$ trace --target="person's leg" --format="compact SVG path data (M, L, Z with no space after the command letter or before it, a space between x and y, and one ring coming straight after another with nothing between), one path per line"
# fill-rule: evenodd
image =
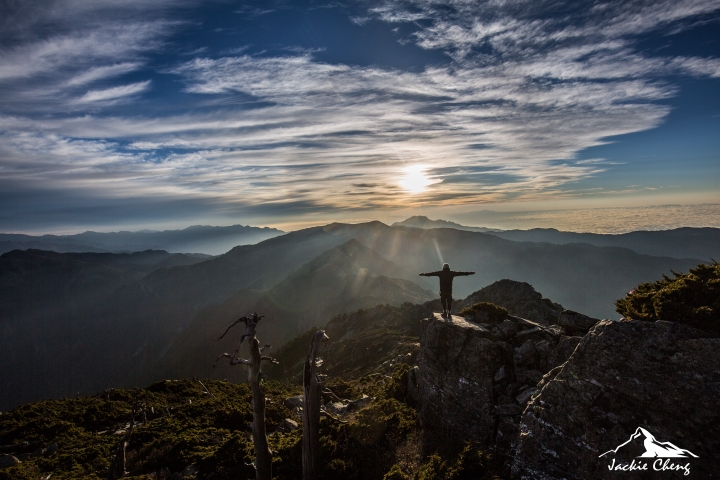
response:
M450 293L448 296L447 294L447 311L449 317L451 314L452 296Z

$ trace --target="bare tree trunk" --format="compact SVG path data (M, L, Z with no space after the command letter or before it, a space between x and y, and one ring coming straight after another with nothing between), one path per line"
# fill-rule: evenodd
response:
M269 361L275 364L279 363L269 356L262 356L262 350L269 349L269 344L260 349L259 342L256 338L256 327L260 319L265 318L255 313L250 317L242 317L238 319L228 327L219 339L224 337L232 327L241 322L245 324L246 328L245 334L242 335L240 343L233 354L224 353L217 358L215 365L222 358L228 358L230 366L242 364L247 366L252 395L253 420L252 427L253 442L255 449L255 462L256 480L272 480L272 453L268 445L265 421L265 411L266 403L262 385L263 375L261 371L261 361ZM248 338L250 353L250 359L243 359L237 356L244 338Z
M255 459L256 480L272 480L272 455L268 445L265 421L265 398L263 389L261 383L261 365L262 357L258 340L253 336L250 341L250 351L249 378L252 394L253 417L252 432L256 458Z
M303 480L317 480L317 461L319 446L319 429L322 385L316 372L317 366L316 359L317 351L321 342L329 339L322 329L313 336L309 352L304 365L303 378L303 402L302 423L303 427L302 450Z
M108 480L114 480L122 478L126 475L126 448L135 425L135 416L137 412L138 406L135 400L133 400L132 410L129 427L115 448L108 473ZM144 414L144 403L141 410Z

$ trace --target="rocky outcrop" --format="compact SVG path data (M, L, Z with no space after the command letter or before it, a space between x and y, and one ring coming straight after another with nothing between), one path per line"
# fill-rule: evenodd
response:
M674 322L601 321L580 342L568 362L549 373L539 386L541 390L532 397L521 419L518 442L512 468L513 478L529 479L685 478L685 466L691 472L690 478L714 478L720 470L718 430L720 423L720 338L706 338L708 334ZM700 458L687 455L660 461L648 457L661 447L665 452L686 450ZM636 467L646 463L647 471L634 471L610 471L608 466L633 463ZM659 478L655 466L666 469Z
M423 322L417 371L413 371L413 383L410 387L416 386L420 421L426 428L428 440L433 447L445 447L471 440L495 447L500 454L509 454L514 448L520 416L530 398L537 390L537 385L551 369L567 360L581 338L567 336L565 330L557 325L544 325L514 316L497 323L476 323L455 315L448 320L437 314Z
M442 444L452 443L458 438L474 438L486 443L491 443L495 426L494 403L494 376L506 363L506 349L496 343L494 337L486 328L467 322L461 317L453 316L448 321L438 315L426 321L421 337L421 347L418 364L418 388L421 401L419 413L421 424L431 430L434 439Z
M542 325L559 325L570 335L583 335L600 320L571 310L566 310L563 306L545 298L528 283L505 279L496 282L472 294L458 303L458 309L468 308L479 302L488 302L504 308L512 315L527 319ZM473 320L483 322L482 317L487 315L477 311Z
M560 305L544 297L528 283L504 279L492 284L470 295L464 301L457 303L460 309L467 307L479 302L489 302L506 308L510 314L542 324L556 324L561 312L565 309Z

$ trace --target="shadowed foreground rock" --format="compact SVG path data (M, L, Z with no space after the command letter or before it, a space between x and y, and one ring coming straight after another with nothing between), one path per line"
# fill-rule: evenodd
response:
M527 479L681 478L717 478L720 474L720 437L720 338L707 338L708 334L674 322L658 321L654 323L639 321L620 322L602 321L593 327L580 343L568 362L544 378L541 392L532 398L522 417L516 454L512 468L513 477ZM609 472L608 467L614 460L632 462L643 450L642 444L599 457L637 434L639 427L652 434L658 442L671 442L677 447L691 451L700 458L672 458L675 464L690 464L690 475L686 477L682 471L660 473L652 470L655 459L649 459L648 472Z
M432 431L433 438L440 444L454 443L459 438L475 438L487 444L492 442L495 420L493 412L494 398L494 375L505 363L505 351L491 339L486 329L466 321L462 317L453 316L447 321L437 313L434 318L426 319L421 337L421 348L418 361L418 389L421 400L420 419L423 426Z
M410 374L417 386L420 420L426 431L426 449L456 449L468 441L475 441L492 448L501 455L510 454L514 449L520 417L528 401L547 372L568 359L581 337L568 336L560 325L542 325L522 318L511 316L501 321L488 323L469 321L456 315L447 320L436 314L423 322L417 370Z

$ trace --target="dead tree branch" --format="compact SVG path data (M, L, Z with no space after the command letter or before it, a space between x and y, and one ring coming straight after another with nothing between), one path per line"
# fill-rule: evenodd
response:
M204 384L198 378L198 383L202 386L205 392L209 395L214 398L216 398L214 394L212 394Z
M249 364L248 361L237 358L242 344L245 338L255 338L257 325L258 323L264 316L253 313L252 317L246 317L244 316L239 318L226 328L225 332L217 339L220 340L229 332L229 330L239 323L244 323L246 328L244 333L241 337L240 341L236 349L232 355L225 353L219 356L213 365L213 369L220 359L225 357L230 359L230 364L235 365L240 363L245 364ZM265 347L269 348L269 344Z
M303 480L317 480L319 441L319 427L321 408L321 393L323 386L319 379L317 372L318 363L317 351L321 343L329 340L323 329L314 334L304 366L303 375L303 403L302 422L303 426L302 451Z
M255 450L255 460L253 464L256 474L256 480L272 480L272 453L269 448L266 431L265 414L266 400L262 386L262 382L265 376L261 371L262 361L269 361L273 363L279 363L270 357L262 356L259 342L256 337L257 322L264 317L254 313L251 317L242 317L229 326L219 339L223 338L232 327L241 322L245 323L246 329L236 350L232 355L225 353L218 357L213 367L214 368L220 358L229 358L229 365L245 364L248 368L248 380L251 386L253 414L252 433ZM246 360L238 357L240 348L245 338L249 339L250 358ZM271 347L267 344L262 350Z
M134 399L133 400L131 415L129 425L125 433L115 448L108 473L108 480L114 480L122 478L127 474L126 469L126 448L135 425L135 420L136 414L141 413L145 416L145 412L146 406L144 402L139 403Z
M323 398L329 398L329 399L337 402L341 402L342 400L333 392L329 389L325 388L326 389L322 390L321 394Z
M252 396L253 418L252 431L256 457L255 462L256 476L256 480L272 480L272 454L269 448L266 431L265 418L265 413L266 401L262 385L262 377L264 377L260 370L261 366L262 358L259 347L259 343L256 338L252 337L250 341L250 350L251 358L249 372L249 380L251 387Z

